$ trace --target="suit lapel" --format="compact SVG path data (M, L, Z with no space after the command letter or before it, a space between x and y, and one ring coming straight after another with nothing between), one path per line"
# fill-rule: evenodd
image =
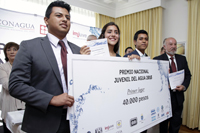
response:
M175 53L175 57L177 65L177 71L181 70L179 69L181 64L181 61L177 55Z
M45 54L46 54L47 59L49 62L49 63L53 70L55 75L59 82L61 86L62 86L60 74L58 67L58 65L54 54L51 45L50 47L50 43L48 38L47 36L41 39L41 45L43 49Z
M166 53L163 55L163 59L166 60L168 60L169 62L169 60Z
M134 54L136 54L140 56L138 52L136 51L138 50L133 50L135 51ZM148 56L145 52L144 54L146 58Z
M165 54L167 53L163 54L163 59L169 61L169 60L167 54ZM172 69L170 63L170 61L169 63L170 73L172 73Z
M75 50L72 44L70 43L72 42L67 41L68 44L73 54L75 53Z
M79 47L76 45L68 41L67 41L70 48L73 54L80 54L80 47Z
M135 50L134 50L133 54L137 54L136 55L140 56L138 52Z

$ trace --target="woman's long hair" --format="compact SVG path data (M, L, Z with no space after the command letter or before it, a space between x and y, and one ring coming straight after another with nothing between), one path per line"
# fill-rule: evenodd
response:
M106 38L105 37L105 33L108 26L112 26L113 25L117 27L119 35L119 39L117 43L115 45L113 50L116 54L118 52L120 43L120 31L118 25L113 22L110 22L105 25L104 26L98 39Z

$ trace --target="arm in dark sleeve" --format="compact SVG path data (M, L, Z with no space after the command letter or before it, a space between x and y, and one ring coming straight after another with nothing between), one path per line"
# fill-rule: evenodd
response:
M184 65L185 77L183 82L182 85L184 85L186 88L187 89L190 83L191 78L191 74L188 66L188 64L186 59L183 55L184 59Z
M32 58L31 53L33 48L32 47L34 46L29 45L28 46L26 42L22 42L20 46L20 48L15 58L9 80L9 91L12 96L25 102L30 105L35 107L43 111L44 112L46 112L47 109L50 101L52 99L53 95L47 93L41 90L34 88L31 84L32 64L35 62L32 62ZM36 52L38 51L33 51Z

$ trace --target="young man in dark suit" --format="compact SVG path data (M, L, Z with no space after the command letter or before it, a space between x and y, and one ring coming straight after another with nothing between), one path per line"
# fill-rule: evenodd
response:
M183 107L184 97L184 93L187 89L190 83L191 78L191 74L187 63L186 57L181 55L175 54L175 53L177 49L177 42L174 38L170 37L164 40L164 48L166 51L167 52L163 54L154 58L154 59L159 60L165 60L169 61L170 69L170 73L182 70L186 71L185 72L184 79L183 83L175 88L175 90L171 90L171 87L170 90L171 99L172 109L172 116L171 118L160 123L160 133L168 133L168 122L170 122L169 129L169 133L178 133L181 125L182 123L182 118L181 118Z
M74 102L74 97L67 94L67 69L66 56L69 54L79 54L80 48L67 40L66 36L70 28L70 13L71 7L66 3L62 1L54 1L47 8L44 20L48 28L48 33L46 37L41 37L26 41L22 41L20 48L17 54L15 59L10 77L9 86L9 91L12 96L26 102L26 107L23 120L22 126L22 130L29 133L70 133L69 122L66 118L67 106L71 107Z
M139 55L137 56L143 57L148 56L145 52L145 50L148 46L148 33L144 30L140 30L136 32L134 36L134 38L135 50L132 52L128 54L124 55L124 57L129 57L135 55ZM147 133L147 130L144 131L140 133Z
M126 57L130 56L134 54L135 55L139 55L141 57L147 56L147 53L146 55L145 50L148 46L148 33L144 30L140 30L136 32L134 36L134 38L135 50L132 52L128 54L124 55L124 57Z

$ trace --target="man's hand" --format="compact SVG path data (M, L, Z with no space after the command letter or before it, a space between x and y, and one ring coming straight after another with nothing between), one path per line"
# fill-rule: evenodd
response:
M57 96L54 96L51 100L49 104L49 105L58 106L62 106L66 105L70 107L73 105L74 101L74 97L67 94L68 93L64 93Z
M175 90L182 91L183 91L185 87L182 85L178 85L180 86L176 86Z
M128 55L129 60L131 60L135 58L139 60L140 60L140 56L133 54L132 55Z
M80 50L80 54L85 55L90 55L91 50L90 49L90 48L85 45L83 46L82 46Z

